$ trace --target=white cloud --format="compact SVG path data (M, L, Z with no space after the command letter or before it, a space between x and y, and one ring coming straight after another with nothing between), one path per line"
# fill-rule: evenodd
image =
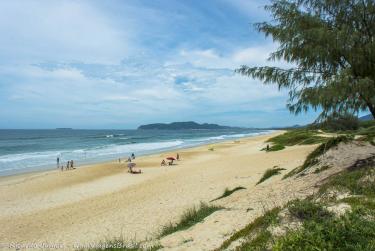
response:
M0 1L0 32L2 35L1 42L0 55L8 59L22 61L31 59L37 62L41 60L45 61L49 60L58 61L71 61L75 60L95 62L112 62L121 60L129 49L129 34L133 33L131 23L125 28L129 33L120 32L113 23L103 12L99 11L92 6L83 1L22 1Z

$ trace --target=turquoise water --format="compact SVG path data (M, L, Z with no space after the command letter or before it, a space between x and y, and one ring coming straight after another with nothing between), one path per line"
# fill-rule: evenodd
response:
M227 130L176 130L172 131L160 130L0 130L0 176L33 171L38 170L46 170L56 168L56 158L60 157L60 162L65 164L69 160L74 160L76 166L84 164L92 163L126 157L133 153L137 155L142 155L170 150L195 146L212 142L219 142L225 140L270 133L266 130L242 129L229 129Z

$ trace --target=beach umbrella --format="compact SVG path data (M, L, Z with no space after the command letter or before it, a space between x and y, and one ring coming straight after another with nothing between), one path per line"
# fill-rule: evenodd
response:
M174 157L168 157L165 159L169 160L173 160L171 161L176 160Z
M132 162L127 164L128 168L132 168L132 167L136 166L136 163Z

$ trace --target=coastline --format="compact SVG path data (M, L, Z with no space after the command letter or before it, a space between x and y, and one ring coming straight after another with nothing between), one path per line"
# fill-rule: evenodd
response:
M268 130L257 133L254 133L254 135L247 135L243 137L230 137L225 139L217 140L213 140L204 142L200 142L193 145L184 145L180 146L157 149L149 151L139 153L135 152L138 157L148 156L176 151L198 147L207 145L227 142L235 140L239 140L243 138L255 137L257 136L266 135L281 131L282 130ZM4 177L22 176L24 175L33 174L37 175L38 174L56 171L57 170L56 166L52 167L52 165L45 165L43 166L35 167L27 169L28 168L22 168L1 172L0 173L0 181ZM82 161L74 161L80 163L75 167L79 168L83 168L92 166L97 165L103 165L114 161L118 161L118 158L106 158L108 159L98 160L89 159ZM124 159L130 156L119 156L119 158Z
M291 147L281 152L266 153L259 150L264 146L267 139L284 131L279 131L274 133L211 144L179 150L182 160L173 166L160 167L161 159L176 152L165 152L136 158L137 166L144 172L138 176L127 173L125 165L114 161L82 167L71 171L51 171L40 173L0 178L0 201L5 202L0 205L0 223L3 227L0 231L3 243L25 243L36 242L61 243L68 245L98 242L119 237L141 240L154 236L162 226L177 219L185 209L202 201L209 201L219 195L227 187L243 186L248 187L257 182L265 170L277 165L289 170L302 163L305 157L315 146L303 146ZM207 149L214 144L213 152Z

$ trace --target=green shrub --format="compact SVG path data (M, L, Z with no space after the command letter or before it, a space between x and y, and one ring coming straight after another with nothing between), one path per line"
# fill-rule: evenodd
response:
M375 221L367 219L357 211L355 211L338 218L334 217L323 221L315 221L313 220L304 222L302 230L289 232L286 236L279 239L274 246L273 249L278 251L285 250L304 250L308 251L319 250L351 250L355 251L360 250L375 250Z
M375 197L375 183L371 182L361 181L362 178L369 175L374 175L374 167L370 165L371 166L365 166L352 170L345 171L335 176L322 186L319 191L320 194L326 192L328 188L333 187L338 189L349 190L352 194L359 195L363 195Z
M301 167L299 168L297 173L298 173L318 163L318 157L320 156L332 148L335 147L342 142L346 143L353 139L349 136L337 136L339 137L330 138L324 143L320 145L312 152L306 157L306 159Z
M289 212L295 217L301 220L318 220L316 221L325 220L333 216L332 214L325 209L323 207L321 204L315 203L307 199L303 199L305 200L295 200L291 202L287 205L288 209Z
M196 224L197 223L202 221L202 220L216 211L223 209L222 207L211 205L209 205L205 203L201 203L199 207L198 208L194 207L189 209L184 212L179 221L177 224L174 224L170 223L165 226L162 227L160 235L162 237L178 231L184 230Z
M373 127L375 126L375 120L370 120L366 121L360 121L359 126L360 128L364 128Z
M325 118L325 120L317 125L317 128L328 131L336 132L337 131L344 131L357 130L359 127L359 121L357 117L353 115L348 113L343 114L337 113L335 113Z
M272 145L269 149L268 151L277 151L285 149L285 146L278 144L274 144L276 145Z
M319 133L317 132L312 130L300 129L294 129L296 130L291 130L281 135L271 138L266 142L270 142L276 144L274 145L291 146L299 144L315 144L323 142L327 140L327 138L316 135Z
M256 183L257 185L263 182L269 178L275 175L276 175L280 174L282 170L287 170L283 168L279 168L275 167L271 169L267 169L260 180Z
M225 189L222 195L210 201L211 202L221 199L225 197L227 197L231 195L233 193L239 190L246 189L245 187L239 186L231 190L228 188Z
M248 248L250 244L256 245L258 247L263 247L270 239L271 235L266 233L266 229L271 225L278 223L278 214L281 208L277 207L268 211L263 215L257 218L252 222L239 231L233 234L228 240L224 241L220 248L217 250L223 250L230 246L231 243L239 239L240 239L245 237L249 239L243 243L243 248L238 248L241 250L253 250ZM256 237L253 243L250 238L258 233L262 233Z

